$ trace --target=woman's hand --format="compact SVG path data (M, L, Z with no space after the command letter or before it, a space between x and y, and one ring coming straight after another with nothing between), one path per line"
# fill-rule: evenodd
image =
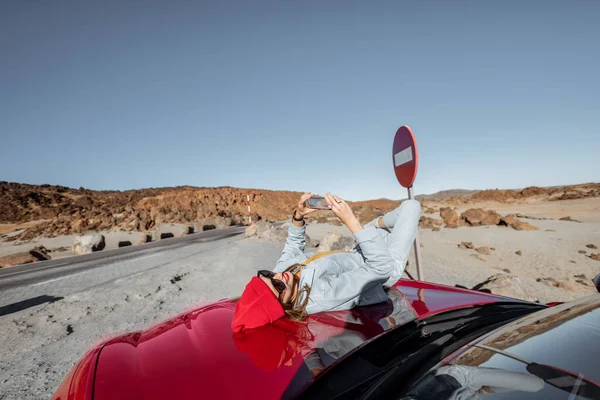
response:
M354 233L363 229L362 226L354 214L350 206L342 199L337 196L327 193L324 197L331 209L338 218L349 228L352 233Z
M306 201L312 196L312 192L306 192L301 196L297 206L296 209L296 217L303 217L315 211L317 211L317 209L310 208L305 205Z

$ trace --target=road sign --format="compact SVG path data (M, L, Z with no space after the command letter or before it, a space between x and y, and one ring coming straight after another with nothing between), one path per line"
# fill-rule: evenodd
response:
M410 127L406 126L401 126L396 133L393 144L393 161L395 174L399 182L402 186L407 188L411 187L416 177L418 166L418 153L416 141L413 133Z
M408 195L409 199L414 199L414 195L412 186L416 177L418 166L418 151L415 137L410 127L403 125L396 132L393 144L393 159L394 171L398 181L402 186L408 189ZM420 244L418 230L414 242L414 247L417 275L417 279L423 280L423 276L421 268L420 255Z

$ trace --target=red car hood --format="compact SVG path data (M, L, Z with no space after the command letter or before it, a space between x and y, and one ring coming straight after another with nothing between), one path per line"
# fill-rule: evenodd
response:
M116 399L235 398L272 398L293 397L303 390L315 375L364 343L394 325L392 302L347 311L322 313L309 318L308 323L302 324L281 320L269 326L241 334L233 334L230 328L235 302L224 300L174 318L148 330L121 336L104 344L98 357L93 391L95 400ZM404 296L407 312L415 319L442 311L474 305L516 300L484 293L417 281L401 280L395 286Z

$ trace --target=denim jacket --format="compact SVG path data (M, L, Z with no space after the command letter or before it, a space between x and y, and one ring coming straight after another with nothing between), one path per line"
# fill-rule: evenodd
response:
M392 275L394 271L402 268L389 252L384 240L377 232L375 226L369 226L353 235L359 245L350 253L342 252L336 253L320 258L311 262L302 269L299 285L300 289L307 285L311 288L306 311L310 314L326 311L344 310L359 306L369 305L387 301L387 296L384 290L384 285ZM276 272L282 272L291 265L305 261L308 257L304 252L306 246L305 235L305 226L299 227L294 226L290 221L286 243L274 270Z

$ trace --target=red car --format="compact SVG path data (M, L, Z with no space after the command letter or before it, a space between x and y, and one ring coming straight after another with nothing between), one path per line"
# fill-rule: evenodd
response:
M105 342L88 352L66 377L52 398L65 400L170 399L215 398L221 399L332 398L402 398L408 399L472 398L484 393L496 398L600 398L598 382L600 378L600 294L568 303L543 305L475 291L424 282L403 279L390 289L388 303L311 316L306 323L295 323L285 320L244 333L233 334L230 328L235 302L223 300L181 315L147 330L123 335ZM401 314L395 313L399 301L405 305Z

